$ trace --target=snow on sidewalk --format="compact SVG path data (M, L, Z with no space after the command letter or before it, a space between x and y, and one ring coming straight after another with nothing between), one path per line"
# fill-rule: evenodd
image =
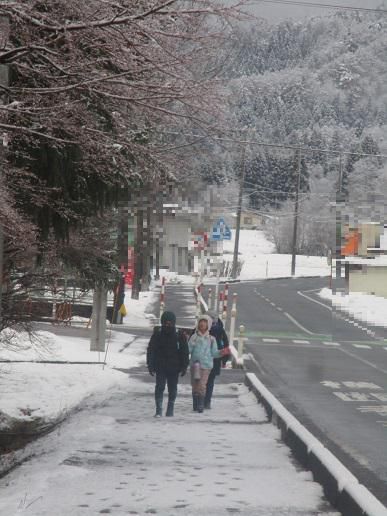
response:
M30 446L39 456L30 460L0 481L0 514L39 516L85 516L101 514L158 514L163 516L208 514L213 515L241 514L247 516L294 516L339 515L326 506L323 500L321 487L312 480L310 473L302 471L294 465L287 447L279 442L279 431L267 421L263 410L244 386L235 384L217 385L213 409L202 414L191 413L190 385L181 385L174 418L154 419L153 384L129 377L102 405L91 400L88 408L72 417L56 431Z

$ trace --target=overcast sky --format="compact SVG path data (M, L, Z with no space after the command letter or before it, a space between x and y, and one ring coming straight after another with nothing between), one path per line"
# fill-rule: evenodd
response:
M271 4L259 1L260 0L250 0L251 5L250 10L256 15L264 17L273 20L278 20L291 17L295 18L306 17L328 14L333 10L310 6L310 7L305 6L289 5ZM326 4L372 8L381 6L383 0L302 0L310 4L317 3L322 3Z

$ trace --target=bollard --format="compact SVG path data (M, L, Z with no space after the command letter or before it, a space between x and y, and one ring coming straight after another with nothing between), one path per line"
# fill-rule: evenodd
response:
M242 365L243 363L244 343L246 339L244 336L245 329L244 325L240 325L239 327L238 346L238 362L239 360Z
M159 313L160 320L165 308L165 277L163 277L162 280L160 296L160 315Z
M238 346L238 358L242 358L244 349L244 335L245 329L244 325L240 325L239 327Z
M234 341L235 335L235 327L237 312L237 307L236 309L238 293L233 293L233 299L231 313L230 325L229 340L229 341L232 346Z
M207 303L208 307L208 310L212 310L212 288L209 288L208 293L208 299Z
M226 283L223 295L223 299L222 316L222 320L226 325L227 318L228 298L229 285L230 284Z

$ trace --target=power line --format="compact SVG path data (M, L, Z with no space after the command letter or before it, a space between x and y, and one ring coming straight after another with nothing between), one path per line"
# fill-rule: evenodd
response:
M383 154L374 154L358 152L353 152L340 150L309 147L305 147L298 145L270 143L250 139L246 140L239 138L233 138L219 137L210 135L206 135L208 139L217 142L233 143L235 144L273 148L290 150L295 151L299 150L303 153L316 153L331 154L339 156L356 156L378 158L387 158L387 155ZM162 131L162 134L167 135L192 138L202 140L206 138L205 136L191 133L186 133L170 131ZM242 132L239 130L226 130L223 132ZM165 149L161 149L158 153L165 152ZM191 142L192 146L193 145L199 142Z
M360 7L332 4L319 3L300 1L302 0L255 0L256 2L261 3L279 4L286 5L293 5L309 7L327 8L343 10L347 10L364 12L368 12L387 13L386 9Z

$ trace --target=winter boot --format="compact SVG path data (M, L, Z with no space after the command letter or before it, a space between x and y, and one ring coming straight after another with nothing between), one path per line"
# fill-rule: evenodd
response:
M204 402L204 409L211 409L211 400L210 400L206 398Z
M174 402L172 401L168 401L167 410L165 415L168 417L173 417L174 415Z
M158 398L155 399L156 403L156 412L154 417L161 417L162 415L162 406L163 398L156 397Z
M204 407L204 397L202 396L198 396L198 401L197 410L199 413L203 413Z

